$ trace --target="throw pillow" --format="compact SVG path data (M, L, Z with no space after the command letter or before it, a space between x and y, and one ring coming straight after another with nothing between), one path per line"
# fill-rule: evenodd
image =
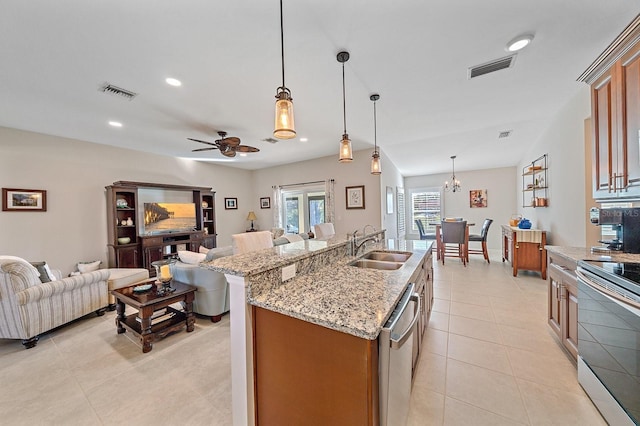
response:
M210 249L206 255L205 260L206 261L211 261L222 257L229 256L233 254L233 251L232 246L224 246L226 247L222 247L211 249Z
M206 255L202 253L198 253L189 251L177 251L180 260L184 263L197 265L205 259Z
M101 263L100 259L95 261L87 262L79 262L77 265L78 271L81 273L86 273L96 271L99 269Z
M43 284L51 281L55 281L56 279L46 262L42 261L43 262L30 262L38 271L40 275L40 280Z

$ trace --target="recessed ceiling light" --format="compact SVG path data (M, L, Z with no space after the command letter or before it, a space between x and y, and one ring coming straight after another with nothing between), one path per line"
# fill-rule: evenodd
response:
M124 125L120 122L114 121L109 121L108 124L113 127L121 127Z
M248 155L245 153L240 153L239 155L242 157L246 157Z
M300 138L300 140L299 138L300 142L308 142L308 138Z
M518 51L530 44L534 37L532 34L525 34L517 37L512 40L507 44L506 49L507 51L512 52Z
M182 85L181 81L174 78L166 78L165 81L168 84L172 86L178 87Z

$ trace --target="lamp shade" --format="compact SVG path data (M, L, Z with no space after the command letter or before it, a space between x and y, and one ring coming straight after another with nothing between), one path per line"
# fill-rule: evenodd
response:
M275 138L282 139L293 139L296 135L294 118L293 103L291 97L286 91L282 91L278 94L275 109L275 117L274 130L273 134Z
M381 170L380 157L377 151L376 150L372 156L371 169L371 174L375 175L379 175L381 174Z
M255 215L254 211L250 211L248 214L247 219L252 221L257 220L256 213Z
M347 134L345 133L340 143L340 147L339 162L343 163L348 162L352 162L353 158L352 151L351 142Z

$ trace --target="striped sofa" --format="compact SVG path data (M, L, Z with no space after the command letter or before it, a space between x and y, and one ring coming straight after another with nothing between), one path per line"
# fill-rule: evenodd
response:
M37 269L29 263L20 259L0 259L0 339L21 339L24 346L28 349L36 345L40 334L95 311L99 315L104 314L108 303L107 290L108 270L100 270L62 279L60 271L52 270L57 280L49 282L42 283Z

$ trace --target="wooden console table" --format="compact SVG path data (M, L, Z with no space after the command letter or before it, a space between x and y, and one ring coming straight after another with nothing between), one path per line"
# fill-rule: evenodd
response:
M527 270L540 272L542 279L546 280L547 264L547 259L545 247L546 243L546 231L534 229L521 229L507 225L502 225L502 262L506 260L512 262L513 272L513 276L517 276L518 270Z

